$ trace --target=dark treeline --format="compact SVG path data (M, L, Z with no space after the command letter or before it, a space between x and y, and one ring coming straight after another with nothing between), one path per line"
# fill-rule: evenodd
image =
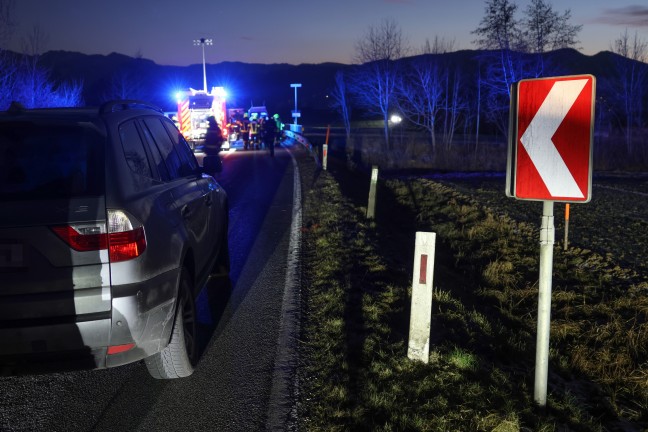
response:
M505 139L508 127L509 95L495 70L503 53L497 50L466 50L445 53L416 55L389 62L394 72L394 89L386 115L399 114L404 120L403 128L420 131L432 151L447 149L458 141L479 143L485 137ZM97 105L107 100L123 98L148 100L168 111L175 110L174 91L188 87L201 88L202 64L183 67L157 65L149 60L116 54L105 56L53 51L36 57L4 51L1 55L0 108L5 110L14 99L29 107ZM361 66L334 64L309 65L220 63L207 66L208 84L225 86L231 96L229 106L247 107L254 104L264 104L288 120L294 105L294 93L289 84L297 81L303 84L298 93L299 109L303 112L301 121L313 126L339 122L348 126L347 135L353 134L352 125L364 120L383 119L382 113L366 99L370 89L356 86ZM572 49L561 49L540 55L512 52L507 54L522 66L530 68L520 78L582 74L592 74L597 78L595 121L595 136L599 145L615 146L609 150L620 155L635 155L630 158L645 165L647 151L648 113L644 108L648 102L648 82L644 79L648 65L608 51L590 57ZM393 147L395 140L387 135L384 146ZM365 78L365 86L372 81Z

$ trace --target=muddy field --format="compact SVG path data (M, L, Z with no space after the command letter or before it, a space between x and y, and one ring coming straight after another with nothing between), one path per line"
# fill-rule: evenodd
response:
M648 277L648 192L648 174L607 174L594 176L591 202L583 204L571 204L568 241L571 246L589 249L611 258L623 266L629 266ZM539 225L542 214L542 202L521 201L505 196L505 177L502 175L475 177L444 175L445 176L429 176L439 182L451 185L463 192L474 197L492 209L507 213L515 219L525 221ZM564 227L565 203L555 203L554 210L557 243L564 244Z

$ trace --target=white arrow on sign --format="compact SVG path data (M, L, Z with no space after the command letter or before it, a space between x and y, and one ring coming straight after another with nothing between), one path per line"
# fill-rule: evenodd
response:
M587 79L578 80L558 81L552 87L549 93L520 139L524 147L551 195L557 197L565 197L584 198L583 194L552 140L554 135L588 81Z

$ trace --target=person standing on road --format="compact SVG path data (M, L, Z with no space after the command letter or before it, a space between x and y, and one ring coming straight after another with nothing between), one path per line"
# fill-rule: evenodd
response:
M242 138L243 139L244 149L247 150L249 145L249 124L250 124L247 113L244 113L243 118L240 122L239 130Z
M207 119L208 123L208 127L206 132L204 144L204 151L208 156L212 156L217 155L221 150L222 144L224 140L222 132L214 116L209 116Z
M219 126L214 116L210 116L207 118L208 126L203 147L205 154L203 161L203 166L207 171L209 173L216 173L222 171L222 163L219 154L224 140L222 131Z
M276 125L276 143L279 144L281 140L282 131L284 126L282 122L278 113L273 114L273 119Z
M256 118L252 117L250 122L249 125L249 144L250 148L257 148L259 147L258 140L258 130L259 126L257 121Z
M266 147L270 150L270 154L273 158L274 154L274 148L277 130L275 121L271 120L267 116L263 124L264 125L263 132L263 136Z

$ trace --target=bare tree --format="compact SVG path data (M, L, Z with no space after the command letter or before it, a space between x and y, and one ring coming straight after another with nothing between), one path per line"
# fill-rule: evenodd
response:
M571 18L571 12L568 8L562 15L555 11L550 3L544 0L531 0L525 11L525 17L522 22L524 30L525 46L529 53L536 54L535 59L536 63L532 66L535 70L534 76L538 77L543 75L546 69L552 69L545 61L544 53L553 50L573 47L578 43L577 36L583 25L574 25L569 22Z
M129 70L128 68L124 68L113 75L110 82L109 87L104 96L104 100L125 99L140 99L145 100L147 97L141 74L137 74L137 70Z
M453 50L455 45L455 40L447 40L444 38L437 36L436 35L432 43L427 39L421 50L421 54L444 54Z
M481 73L482 69L481 64L478 64L477 71L477 80L476 87L477 87L475 117L475 156L477 153L477 149L479 145L479 138L481 122L482 91L482 77Z
M133 58L120 67L111 77L110 81L101 98L105 101L120 99L135 99L146 100L148 97L144 78L146 74L141 67L143 56L142 50L139 47L134 54Z
M648 58L648 44L637 36L636 32L632 38L626 30L619 38L615 40L611 50L621 57L615 62L615 78L611 85L615 99L615 104L620 112L620 117L625 120L623 126L628 155L634 154L633 138L633 128L642 125L644 105L644 99L646 95L648 80L648 66L645 62Z
M484 78L482 82L485 95L486 114L488 119L498 126L503 133L507 132L508 109L511 85L522 78L520 68L521 61L519 52L523 50L523 33L516 17L517 5L510 0L486 0L485 14L477 28L472 33L478 37L474 42L478 47L485 51L480 56L480 63L484 68Z
M444 115L444 130L443 139L446 149L449 149L453 141L459 122L461 116L467 108L467 104L464 92L461 91L461 75L458 69L455 69L454 74L446 74L446 91Z
M426 130L429 135L433 154L436 154L436 126L438 116L444 104L444 84L446 79L447 71L440 63L439 58L429 54L413 61L406 70L398 83L398 94L397 103L400 111L407 121Z
M351 110L350 103L345 75L342 71L337 71L335 77L335 83L330 93L332 98L332 107L338 111L342 119L346 133L347 142L349 142L351 132L350 117L350 112Z
M4 49L7 43L10 39L14 31L15 23L13 20L13 16L15 5L15 0L0 0L0 50Z
M519 28L519 22L515 19L515 14L517 10L517 4L509 0L486 0L485 14L481 21L477 29L472 32L479 37L475 42L481 49L489 49L508 50L515 49L521 38L521 32Z
M544 0L531 0L525 11L526 15L523 22L528 51L532 53L543 53L553 50L563 48L573 47L578 43L577 36L583 25L570 25L571 11L568 9L561 15L553 9L552 5Z
M400 28L393 19L385 19L377 26L371 26L365 36L356 43L356 62L359 66L354 70L352 84L353 92L359 104L366 108L372 114L380 114L383 120L385 144L390 148L389 131L389 119L399 74L399 65L397 61L403 57L408 51Z
M577 42L576 37L582 26L570 24L571 14L569 9L562 14L557 13L550 4L543 0L532 0L526 9L524 18L520 20L516 18L518 7L512 0L486 0L486 12L474 34L478 37L475 42L480 49L487 50L480 60L483 65L484 79L479 81L483 86L487 116L498 126L501 132L506 133L508 120L508 106L510 98L510 90L513 83L525 78L544 76L553 71L556 67L546 64L544 54L549 50L574 46Z
M494 50L498 52L500 73L498 78L501 82L508 96L511 84L519 80L517 72L516 61L513 51L523 49L523 34L520 28L520 23L515 17L518 5L509 0L486 0L486 13L477 29L472 32L479 37L475 42L479 48L486 50Z
M23 63L20 69L20 73L18 89L19 98L26 107L34 107L39 105L38 99L42 100L44 95L50 92L51 86L49 72L39 67L39 58L47 43L48 38L37 25L32 28L32 32L22 41L23 55Z
M47 45L49 37L41 30L40 26L36 25L32 29L31 33L22 41L23 54L30 56L37 59L42 53Z
M81 96L83 85L79 82L56 83L52 78L49 70L39 64L40 56L47 42L47 35L43 33L39 27L35 26L27 37L23 39L23 51L21 63L14 63L15 67L10 75L3 69L3 79L10 91L2 94L2 102L3 108L8 106L13 101L18 101L28 108L63 106L76 106L83 103Z
M73 82L67 82L60 84L57 88L52 91L47 99L49 106L56 107L67 107L82 106L84 103L82 95L83 86L83 82L79 81L75 81Z
M15 4L15 0L0 0L0 109L7 109L11 101L11 97L16 77L17 66L16 61L5 49L13 33L15 24L13 20L13 16Z

